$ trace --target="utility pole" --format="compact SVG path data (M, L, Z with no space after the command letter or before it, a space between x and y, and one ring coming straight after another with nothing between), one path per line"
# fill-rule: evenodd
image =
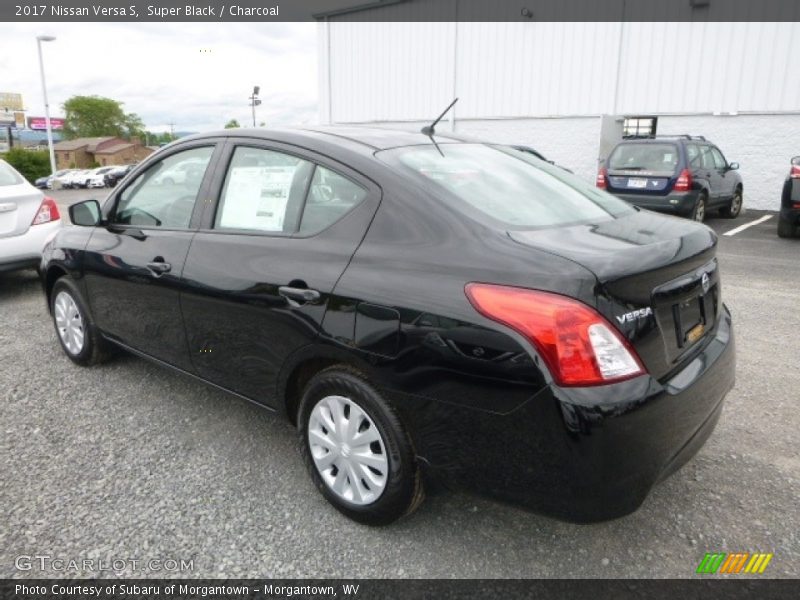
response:
M260 86L254 86L252 95L248 98L251 102L252 116L253 127L256 127L256 114L255 107L261 104L261 101L258 96L260 90Z

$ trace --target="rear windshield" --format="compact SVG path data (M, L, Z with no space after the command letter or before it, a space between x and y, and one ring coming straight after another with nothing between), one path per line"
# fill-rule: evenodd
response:
M676 145L666 143L662 144L623 144L617 146L609 158L608 169L613 170L623 170L669 172L673 173L676 169L678 162L678 154Z
M432 145L405 147L378 152L377 156L386 162L399 168L460 210L481 221L490 220L510 228L523 229L553 227L614 218L632 212L632 208L622 201L582 181L563 170L510 147L499 147L480 144L440 144L438 150Z
M22 183L23 179L16 171L3 161L0 161L0 186L16 185Z

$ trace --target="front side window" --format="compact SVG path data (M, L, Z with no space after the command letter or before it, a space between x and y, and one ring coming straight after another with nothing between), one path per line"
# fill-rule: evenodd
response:
M391 165L396 166L423 184L445 193L438 197L478 220L489 219L514 228L542 228L609 219L629 213L633 210L628 204L584 182L560 169L511 149L505 150L481 144L441 144L438 149L433 146L415 146L382 151L376 155Z
M716 169L722 170L727 168L727 163L722 154L716 147L712 147L711 152Z
M196 200L207 168L214 150L213 145L181 151L167 157L153 165L142 173L129 185L121 193L113 221L119 224L146 227L159 227L177 229L188 228Z

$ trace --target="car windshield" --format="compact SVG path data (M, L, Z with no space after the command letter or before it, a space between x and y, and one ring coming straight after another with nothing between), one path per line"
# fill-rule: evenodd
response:
M510 147L491 146L482 144L440 144L438 149L432 145L405 147L379 152L377 157L409 174L444 200L450 202L458 209L481 221L491 220L513 229L543 228L610 219L634 211L626 203L584 182L572 175Z
M678 155L677 148L674 144L639 143L627 144L623 143L617 146L609 158L608 165L609 170L624 170L666 172L674 173L678 163Z
M7 186L19 184L23 182L23 178L11 167L6 163L0 160L0 186Z

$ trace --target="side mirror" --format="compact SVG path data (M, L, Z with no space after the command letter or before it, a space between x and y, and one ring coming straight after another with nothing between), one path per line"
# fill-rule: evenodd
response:
M729 165L729 170L738 170L739 168L739 163L737 162L731 162Z
M794 166L800 166L800 156L796 156L791 159L791 164Z
M98 225L101 219L101 211L99 203L95 199L90 199L73 205L69 207L69 213L71 221L74 225L92 227Z

